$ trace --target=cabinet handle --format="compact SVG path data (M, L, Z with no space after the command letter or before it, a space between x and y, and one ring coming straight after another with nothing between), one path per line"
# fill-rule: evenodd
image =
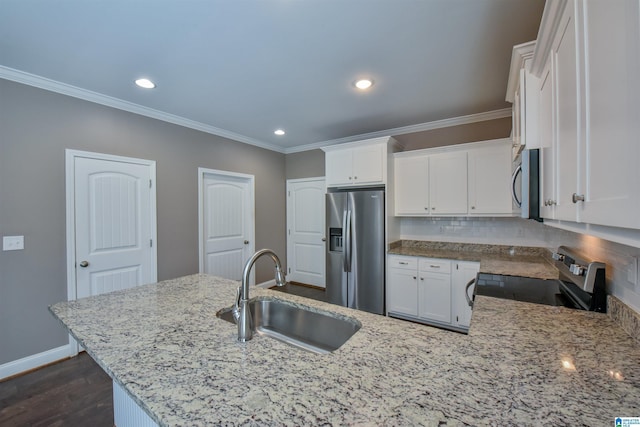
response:
M430 268L440 268L440 266L438 265L430 265Z
M578 195L577 193L573 193L572 197L572 201L574 204L580 201L584 202L585 200L585 196L583 195Z
M474 210L475 210L475 206L471 206L471 209Z
M350 175L348 179L351 180L352 180L352 177Z
M424 278L422 277L419 279L422 281L424 281Z
M418 278L415 276L413 276L414 281L416 279Z
M354 180L357 180L357 176L354 176Z
M408 262L403 262L402 261L398 262L400 265L408 265Z
M430 208L426 207L423 209L427 210Z
M434 210L437 208L433 207L430 209Z

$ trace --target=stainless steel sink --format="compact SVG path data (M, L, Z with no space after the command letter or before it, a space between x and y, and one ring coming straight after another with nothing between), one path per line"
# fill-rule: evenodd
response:
M339 348L360 329L361 324L358 320L330 312L299 305L275 298L255 298L249 301L249 307L253 321L252 329L255 334L268 336L303 349L322 354L333 352ZM230 307L221 310L216 313L217 317L235 324L232 312Z

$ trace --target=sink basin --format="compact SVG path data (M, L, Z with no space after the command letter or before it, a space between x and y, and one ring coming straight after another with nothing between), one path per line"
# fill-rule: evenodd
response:
M255 334L268 336L306 350L322 354L326 354L335 351L360 329L361 323L355 319L329 312L295 304L275 298L255 298L249 301L249 305L253 321L252 329ZM235 324L230 306L215 313L217 317Z

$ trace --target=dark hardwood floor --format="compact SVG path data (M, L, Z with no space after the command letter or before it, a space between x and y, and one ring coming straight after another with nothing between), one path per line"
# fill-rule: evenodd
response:
M86 426L97 427L114 425L113 414L112 383L108 375L84 352L76 357L51 365L15 378L0 382L0 426Z

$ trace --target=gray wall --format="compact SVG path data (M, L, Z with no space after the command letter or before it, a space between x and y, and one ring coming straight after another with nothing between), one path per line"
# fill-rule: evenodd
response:
M394 136L404 147L405 151L428 148L495 139L506 138L510 136L512 126L511 117L502 118L430 130Z
M394 136L403 146L405 151L436 147L509 137L511 132L511 117L496 119L418 132ZM323 150L317 149L298 153L286 154L286 179L295 179L325 176L325 158Z
M316 177L325 177L325 159L324 152L319 149L296 153L286 154L286 179L296 179Z
M158 279L163 280L198 272L197 167L203 167L252 174L256 176L256 249L269 246L286 259L285 162L285 155L175 125L0 79L0 235L25 235L25 251L0 252L0 364L66 344L68 336L48 311L46 306L67 299L65 260L65 204L64 149L68 148L155 160L157 164ZM272 269L265 261L257 265L257 283L272 279Z

